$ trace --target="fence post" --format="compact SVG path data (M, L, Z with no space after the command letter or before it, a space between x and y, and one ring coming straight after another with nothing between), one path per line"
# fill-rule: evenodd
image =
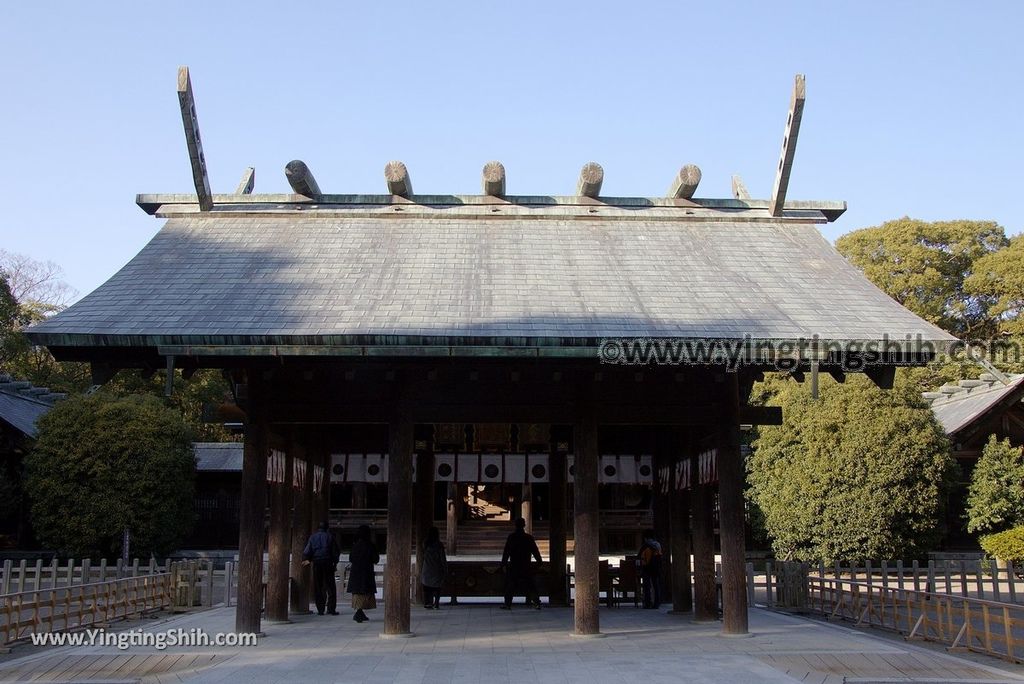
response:
M65 574L66 582L66 586L70 588L74 583L74 576L75 562L74 558L69 558Z
M214 571L214 560L210 559L207 563L207 573L204 584L203 590L202 605L205 607L213 607Z
M767 604L769 608L774 607L776 603L776 584L774 574L774 569L773 565L770 561L766 561L765 567L766 569L766 582Z
M81 584L87 584L91 583L91 558L86 558L82 560L81 580Z
M993 561L992 569L993 585L993 597L996 602L1001 601L1001 592L999 578L1003 563L997 559Z
M1007 566L1007 571L1008 587L1010 598L1010 602L1016 603L1016 590L1015 586L1016 578L1016 572L1012 561L1008 561Z
M927 570L927 584L926 591L930 593L936 593L935 578L935 564L934 560L929 560Z
M100 564L100 573L99 581L102 582L106 581L107 569L107 558L102 558Z
M888 589L888 562L884 560L881 562L882 582L882 586L883 592Z
M753 606L756 601L755 595L754 574L754 568L753 563L749 562L745 564L745 566L747 583L748 605Z
M5 594L11 593L10 588L11 584L12 562L10 559L5 559L3 563L3 568L2 585L0 585L0 593Z
M131 577L137 577L139 568L139 560L137 557L133 559L131 570Z
M896 565L897 579L899 587L902 591L904 588L904 565L902 560L897 560Z
M224 582L224 607L232 607L232 600L231 596L232 592L234 565L232 561L226 561L225 565Z
M41 558L38 558L35 563L34 576L33 590L38 591L43 587L41 585L42 581L43 563Z

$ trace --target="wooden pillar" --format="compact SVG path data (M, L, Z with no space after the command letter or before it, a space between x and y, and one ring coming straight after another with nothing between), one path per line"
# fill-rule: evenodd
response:
M530 483L523 483L521 491L521 517L523 517L526 523L525 531L529 534L533 534L532 487Z
M412 489L413 425L406 412L398 411L390 423L389 433L388 496L388 525L386 571L384 591L385 635L392 636L411 634L410 595L412 528L412 512L411 493Z
M292 462L291 445L283 443L281 452L284 460L283 481L276 481L270 484L270 522L268 536L268 566L266 612L267 620L273 622L288 622L289 594L289 557L291 549L291 470Z
M689 509L689 492L673 488L669 495L670 515L671 588L673 612L690 612L693 608L693 597L691 581L691 547Z
M725 376L718 446L719 508L719 521L722 561L723 633L730 635L748 634L748 613L745 568L745 521L743 492L745 475L740 448L740 434L739 430L740 408L738 372L726 372Z
M595 635L600 633L599 616L599 560L598 479L599 462L597 424L591 412L576 425L574 490L575 550L575 635Z
M673 485L673 478L671 472L672 460L666 451L667 441L664 434L658 440L658 447L654 459L655 471L656 475L652 499L652 524L655 534L655 538L667 549L670 544L671 531L670 526L670 489ZM671 555L666 550L663 554L658 581L662 603L669 599L667 594L671 584ZM663 477L667 478L665 482L660 481Z
M316 452L311 461L322 469L322 477L319 491L314 492L310 509L311 523L311 529L317 529L321 522L330 522L330 503L331 483L330 479L331 459L330 450L327 440L321 437L315 440Z
M550 572L549 601L551 605L563 606L568 605L568 597L566 593L567 520L566 455L554 448L549 455L549 562Z
M424 451L415 455L416 461L416 481L414 485L416 534L416 567L419 572L425 540L428 532L434 523L433 517L434 503L434 476L433 457L432 453ZM421 605L423 601L422 585L418 580L418 573L417 579L413 582L416 602Z
M446 551L448 555L454 555L458 553L457 544L457 537L460 502L459 485L455 482L450 482L447 484L446 507Z
M239 573L235 629L239 633L260 633L263 598L263 573L264 519L266 504L266 477L267 457L269 452L267 429L268 414L267 395L260 371L248 371L247 376L247 387L248 399L239 510Z
M711 485L699 484L695 460L691 459L691 471L694 477L694 485L691 491L693 564L694 574L693 594L694 606L694 620L698 622L716 621L718 617L718 604L715 571L715 558L713 528L713 499Z
M313 495L313 470L305 442L301 441L299 435L295 433L291 442L292 462L292 469L296 476L292 483L293 491L290 572L290 612L294 614L309 614L311 576L310 568L302 565L302 553L312 530L310 512Z

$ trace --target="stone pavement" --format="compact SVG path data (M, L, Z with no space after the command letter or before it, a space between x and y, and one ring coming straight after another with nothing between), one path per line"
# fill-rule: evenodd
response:
M518 605L511 613L499 610L496 604L469 604L427 611L417 607L413 615L414 638L381 639L382 610L373 611L370 623L354 624L349 609L341 616L299 616L290 624L266 624L266 635L255 648L174 647L161 652L151 647L134 647L122 652L113 647L61 647L14 658L0 665L0 681L237 682L312 682L407 683L476 682L495 684L517 681L544 682L721 682L731 684L805 681L821 683L915 681L943 682L1024 681L1024 668L985 658L966 659L846 627L751 609L751 638L721 637L719 623L694 624L689 617L623 607L601 610L603 639L571 637L572 610L549 607L537 612ZM201 628L211 634L233 628L234 609L218 609L143 623L147 631Z

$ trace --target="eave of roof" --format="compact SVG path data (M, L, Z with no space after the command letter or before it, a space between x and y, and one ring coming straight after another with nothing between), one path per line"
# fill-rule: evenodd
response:
M963 438L990 418L995 411L1001 411L1020 403L1024 396L1024 374L1016 374L1008 376L1008 384L1004 384L993 375L983 374L979 380L963 380L956 384L946 385L933 392L928 392L923 395L937 419L948 436L955 440Z

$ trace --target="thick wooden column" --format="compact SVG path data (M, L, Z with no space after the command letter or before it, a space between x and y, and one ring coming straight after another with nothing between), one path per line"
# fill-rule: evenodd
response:
M291 444L282 443L285 463L283 481L270 483L270 522L268 536L268 565L266 613L269 622L288 622L289 594L289 559L291 548L291 469L292 463Z
M293 485L290 575L290 612L294 614L309 614L311 576L310 568L302 565L302 552L312 530L310 512L313 495L313 470L305 442L301 440L300 434L295 434L291 442L292 462L292 471L297 475Z
M748 634L748 613L745 570L745 522L743 494L745 475L740 446L740 434L739 430L740 408L738 372L725 373L720 434L718 442L719 514L722 566L723 633L730 635Z
M691 491L693 564L694 574L693 594L694 604L694 620L699 622L716 621L718 617L718 604L715 571L715 557L713 527L713 499L711 485L699 484L695 460L691 460L691 471L694 475L694 485Z
M415 455L416 463L416 480L414 484L415 512L415 531L417 579L413 582L416 604L423 604L423 594L422 585L418 580L418 573L421 566L423 547L429 529L433 526L434 494L434 478L433 453L423 451Z
M448 555L454 555L458 553L457 542L457 536L461 499L459 492L460 486L455 482L449 482L447 485L446 508L446 551Z
M691 581L691 544L689 510L689 492L673 488L669 496L670 512L671 591L672 595L673 612L690 612L693 608L693 597Z
M263 568L264 526L266 503L266 472L269 449L268 442L268 398L260 371L248 371L247 376L247 400L244 450L239 509L239 574L235 629L239 633L260 633L263 596Z
M388 495L388 527L386 569L384 592L385 636L411 635L410 596L412 527L412 487L413 425L406 411L399 411L392 419L389 430Z
M549 455L549 562L550 572L549 601L551 605L563 606L568 605L566 568L567 544L567 494L566 455L554 448Z
M532 484L526 483L522 485L521 494L521 517L523 517L526 523L525 531L529 534L533 534Z
M599 559L598 480L599 463L597 425L594 416L590 413L576 425L574 490L575 550L575 612L575 635L594 635L600 633L599 616Z

